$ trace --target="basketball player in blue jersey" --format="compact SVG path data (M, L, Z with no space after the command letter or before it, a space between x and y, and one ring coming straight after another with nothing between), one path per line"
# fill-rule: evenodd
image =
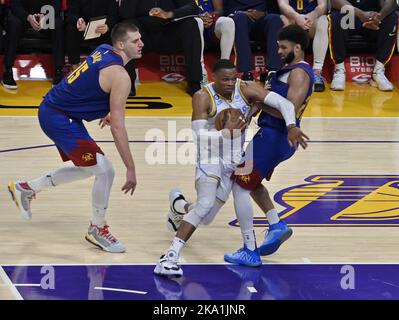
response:
M66 183L95 176L92 194L92 219L85 238L91 243L108 252L124 252L126 247L111 234L105 218L110 192L114 177L114 169L110 161L89 134L82 121L90 121L103 118L102 123L110 124L112 134L118 151L126 167L126 181L122 188L122 192L133 194L137 183L134 162L129 146L128 137L125 126L125 104L131 88L131 81L124 67L130 60L140 58L143 45L138 28L134 24L123 22L114 27L111 34L112 45L101 45L95 49L81 65L47 93L39 109L39 120L42 130L55 144L59 151L63 161L71 160L74 165L60 168L36 179L22 182L11 182L7 188L25 220L32 218L30 202L40 191Z
M281 221L270 197L266 189L261 183L263 179L270 180L273 170L282 162L293 156L298 147L298 143L294 142L288 139L292 132L298 130L301 118L312 92L314 77L312 69L304 60L304 52L309 42L308 34L300 26L290 25L280 30L278 37L279 54L285 64L272 78L270 90L291 101L296 108L285 108L278 111L266 102L258 119L259 130L250 143L244 156L241 166L245 167L252 163L253 168L251 173L240 174L237 169L232 177L235 183L232 188L235 205L236 213L243 234L244 246L235 253L225 254L224 258L227 262L250 266L257 266L261 264L260 255L268 255L274 253L284 241L292 235L292 229L287 226L285 222ZM253 226L253 210L251 200L251 194L255 201L266 214L269 224L269 230L262 245L257 250ZM305 150L307 146L306 139L298 142Z
M294 109L294 105L285 98L273 92L266 90L254 82L247 82L237 79L237 70L231 61L222 59L217 62L213 68L213 76L214 82L209 84L194 95L192 102L192 130L197 149L196 178L195 184L197 195L197 201L193 204L188 203L180 192L171 192L171 210L182 213L183 217L170 247L160 259L154 270L155 274L171 277L179 277L183 275L183 271L178 264L180 252L185 244L190 238L199 225L209 224L214 218L216 214L227 200L233 184L231 176L240 160L244 141L241 131L245 129L247 124L243 117L239 123L233 123L229 118L224 126L227 131L215 131L215 121L217 114L228 108L239 109L247 119L253 114L252 107L253 103L260 101L279 110ZM288 137L293 145L299 143L303 144L305 136L299 128L291 129ZM219 149L228 150L227 155ZM233 144L231 150L227 147Z

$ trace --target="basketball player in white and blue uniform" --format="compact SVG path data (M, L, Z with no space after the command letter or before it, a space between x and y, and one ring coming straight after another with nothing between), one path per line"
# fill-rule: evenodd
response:
M162 256L154 271L155 274L171 277L178 277L183 275L183 271L177 263L181 250L186 242L200 224L209 224L227 199L232 187L231 175L241 159L244 135L240 135L247 125L244 117L249 119L253 113L251 107L254 102L261 101L278 109L285 108L294 108L291 102L277 94L264 89L254 82L247 82L237 79L237 72L235 66L228 60L222 60L217 61L213 69L214 82L197 92L193 97L192 129L197 148L196 182L197 200L194 204L188 204L179 190L172 191L170 196L171 204L171 209L174 213L180 212L184 218L177 229L176 235L165 255ZM240 123L233 123L230 118L226 123L224 128L229 130L215 131L215 121L217 114L227 108L237 108L244 114ZM294 143L302 140L303 134L299 129L292 138ZM234 145L226 152L220 153L221 146L226 150L226 146Z

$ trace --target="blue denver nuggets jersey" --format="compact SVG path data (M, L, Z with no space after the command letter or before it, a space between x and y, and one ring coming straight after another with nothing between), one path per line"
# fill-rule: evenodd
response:
M310 77L310 81L308 91L306 96L301 107L297 112L296 117L297 121L297 125L299 126L302 115L305 110L308 101L312 93L313 89L314 79L314 75L313 71L311 67L308 63L304 62L300 62L293 65L287 66L277 71L273 76L271 80L271 87L269 90L274 92L286 98L288 93L289 86L286 82L282 81L282 78L287 77L287 73L291 72L293 69L300 68L304 70ZM285 121L274 117L265 112L262 112L259 117L258 122L259 127L267 126L277 127L285 128Z
M199 9L199 13L202 14L205 12L211 12L215 11L213 5L212 0L195 0L196 3Z
M50 90L45 97L43 103L56 110L63 112L69 117L74 119L90 121L102 118L108 114L110 110L109 99L109 94L104 92L101 88L99 82L99 76L100 70L112 65L119 65L123 66L123 61L120 55L114 52L110 45L103 44L96 48L79 67L65 78L57 85Z
M297 12L301 14L306 14L314 10L317 6L317 0L289 0L290 6Z

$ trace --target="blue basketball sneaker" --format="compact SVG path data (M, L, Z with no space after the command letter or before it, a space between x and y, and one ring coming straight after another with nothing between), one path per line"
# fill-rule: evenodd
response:
M262 262L259 254L258 249L253 250L253 251L248 249L244 243L244 247L237 250L236 252L232 253L226 253L224 256L224 260L227 262L235 264L253 267L256 267L262 265Z
M265 237L265 239L261 246L258 249L261 256L270 255L277 251L283 242L284 242L290 238L293 232L293 230L283 221L279 221L278 223L270 225L268 232Z

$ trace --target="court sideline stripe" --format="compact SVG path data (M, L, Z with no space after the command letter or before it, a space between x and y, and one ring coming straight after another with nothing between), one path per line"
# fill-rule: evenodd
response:
M0 277L6 285L7 286L8 286L16 300L24 300L22 296L16 288L4 270L2 266L0 266Z
M387 144L391 143L394 144L399 143L399 140L374 140L376 141L370 140L365 141L355 140L346 140L348 141L340 140L322 140L318 141L308 141L308 143L336 143L355 144L360 143L360 144L364 143L375 144ZM167 140L157 141L135 140L129 140L129 143L184 143L193 142L190 140ZM51 147L56 146L53 144L46 145L42 145L26 147L17 148L0 150L0 154L1 153L20 151L34 149ZM114 141L110 140L97 140L96 143L114 143ZM248 142L250 141L245 141Z

